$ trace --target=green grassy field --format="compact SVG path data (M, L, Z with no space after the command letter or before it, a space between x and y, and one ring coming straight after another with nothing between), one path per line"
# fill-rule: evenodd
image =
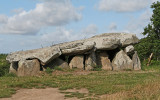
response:
M80 75L75 73L71 71L67 74L54 75L48 74L43 74L39 76L35 77L17 77L14 75L6 74L5 76L1 77L0 78L0 98L9 97L13 94L17 92L15 91L22 88L44 88L48 87L59 88L60 92L65 94L65 97L70 98L70 97L74 97L81 98L87 100L100 99L101 96L103 96L103 99L118 99L133 100L142 99L140 100L153 99L160 99L160 66L158 65L153 65L149 67L143 66L143 71L119 71L121 72L113 71L93 71L90 73L84 75ZM84 88L88 89L89 93L68 92L64 92L64 90L71 89L82 89L80 88ZM58 72L62 72L63 74L63 70Z

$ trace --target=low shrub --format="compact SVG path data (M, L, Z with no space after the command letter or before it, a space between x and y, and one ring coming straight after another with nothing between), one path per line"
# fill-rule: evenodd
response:
M0 77L3 76L9 72L9 63L5 60L7 55L5 54L0 54Z
M144 70L160 70L160 61L155 60L151 60L151 62L149 66L147 66L147 61L144 61L141 63L142 67L141 65L142 69L142 70L146 71Z
M17 75L13 73L9 73L5 74L5 77L17 77Z
M93 65L93 67L92 71L102 71L102 66L100 65Z
M55 69L53 70L63 71L63 68L62 68L58 66L57 66L53 68Z
M52 69L48 67L47 67L45 71L47 74L52 74L53 70L54 69Z

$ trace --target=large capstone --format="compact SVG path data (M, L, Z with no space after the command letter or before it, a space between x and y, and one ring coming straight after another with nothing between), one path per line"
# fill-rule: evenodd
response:
M122 50L118 52L112 62L113 70L126 70L131 69L132 71L133 67L133 62L127 54Z
M73 55L82 54L88 51L89 51L94 47L95 43L90 41L80 40L78 41L76 41L64 43L59 45L60 48L63 54L68 55Z
M112 50L118 47L125 47L129 45L135 44L139 42L139 39L135 36L137 35L122 33L108 33L110 34L105 33L104 34L98 35L88 39L90 41L94 41L96 45L95 46L97 49L102 50L102 49L105 50Z
M20 51L9 54L6 59L7 60L10 62L17 62L23 59L25 60L32 59L38 59L42 62L41 63L45 64L50 62L52 60L60 56L61 55L61 51L60 51L59 47L45 47L47 48L36 49L34 50Z
M32 59L34 60L20 60L18 64L18 68L17 73L18 76L34 76L38 75L38 74L40 71L40 64L38 60L36 59Z
M136 36L132 34L120 33L106 33L104 34L98 35L90 38L76 41L69 42L58 44L48 47L33 50L21 51L15 52L8 55L6 59L11 63L12 62L17 62L23 59L38 59L40 60L43 65L44 63L44 65L48 63L54 59L60 56L61 54L72 55L84 54L84 53L89 51L95 48L98 50L112 50L118 47L125 47L129 45L134 44L139 42L139 40Z

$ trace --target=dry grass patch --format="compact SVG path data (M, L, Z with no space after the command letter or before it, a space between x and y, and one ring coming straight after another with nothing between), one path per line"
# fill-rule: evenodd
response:
M145 98L149 96L151 99L153 95L156 99L159 98L159 94L160 94L158 90L160 85L157 84L160 83L160 72L144 72L143 70L141 74L140 72L142 71L135 72L131 71L127 72L114 72L99 71L95 72L86 74L76 74L74 71L74 74L46 75L41 76L37 77L0 77L0 98L9 97L16 92L17 89L26 88L49 88L47 87L57 88L67 96L65 97L75 97L88 100L97 99L102 95L106 94L106 98L116 98L121 99L128 98L135 99L133 98L141 99L143 97ZM88 93L84 93L77 90L85 89L84 88L88 90ZM68 91L71 89L73 91ZM151 88L154 87L155 89Z

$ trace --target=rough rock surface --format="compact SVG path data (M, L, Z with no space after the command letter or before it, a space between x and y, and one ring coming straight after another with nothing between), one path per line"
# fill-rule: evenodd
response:
M122 50L118 52L112 62L113 70L124 70L133 69L133 63L129 56L127 56L127 54Z
M57 58L51 61L51 62L44 66L44 67L48 67L53 68L59 66L57 67L64 68L69 68L69 67L68 63L59 58Z
M133 45L131 45L127 46L124 50L129 56L131 54L134 53L134 49Z
M40 70L40 64L38 60L36 59L32 59L34 60L23 60L19 61L18 66L19 66L17 71L17 75L20 76L34 76L38 74Z
M93 41L95 42L96 46L94 46L98 49L100 49L111 50L117 48L118 46L123 47L125 47L129 45L134 44L139 42L139 39L135 36L137 35L122 33L103 33L105 34L98 35L88 39L88 40Z
M12 73L17 74L18 64L18 62L12 62L10 65L9 73Z
M62 52L62 54L74 55L74 54L78 55L76 54L82 54L90 50L94 47L95 43L93 42L82 40L78 40L80 41L74 41L61 44L59 44L59 46Z
M38 59L43 63L45 64L58 57L61 55L61 51L60 51L59 47L45 47L47 48L36 49L34 50L20 51L9 54L6 59L7 60L10 62L17 62L23 59L23 60L32 59Z
M108 70L112 70L133 69L133 63L131 59L126 55L134 51L132 46L128 46L139 42L139 39L135 36L137 35L122 33L104 33L106 34L97 35L87 39L80 40L69 42L58 44L48 47L33 50L21 51L15 52L8 55L6 59L7 60L11 63L10 70L10 72L16 73L20 76L33 75L33 71L35 75L40 69L40 65L42 68L51 66L58 66L64 68L68 68L68 67L72 68L77 67L75 68L90 70L95 66L96 66L97 60L95 52L100 51L109 51L118 52L120 47L126 47L125 52L124 51L120 51L113 60L111 66L110 61L110 59L108 59L108 55L105 53L100 53L99 57L99 61L102 65L102 69ZM136 56L135 55L133 59L135 63L134 62L135 70L140 67L138 66L140 65L135 65L140 62L138 60L136 63ZM73 59L69 59L69 62L63 62L64 58L62 56L71 58ZM36 59L38 60L33 60Z
M133 69L136 70L141 70L141 63L137 53L137 52L136 50L132 58L133 64Z
M87 39L75 41L64 43L59 44L51 46L51 47L42 48L38 49L25 51L21 51L9 54L6 59L10 62L20 61L22 59L39 59L41 62L45 64L58 57L62 54L74 55L77 54L82 54L90 50L94 47L99 50L112 50L118 47L124 47L129 45L134 44L139 42L139 40L136 36L132 34L120 33L107 33L99 35Z
M79 55L74 57L73 56L72 60L71 60L69 65L71 69L73 68L84 69L84 63L83 65L84 60L84 56L83 55Z
M85 65L85 70L89 70L93 69L93 67L97 65L96 62L96 56L95 51L92 51L91 54L90 54L86 56Z
M112 63L110 62L109 55L108 56L107 52L104 51L102 52L97 53L97 64L103 67L101 68L104 70L112 70Z

